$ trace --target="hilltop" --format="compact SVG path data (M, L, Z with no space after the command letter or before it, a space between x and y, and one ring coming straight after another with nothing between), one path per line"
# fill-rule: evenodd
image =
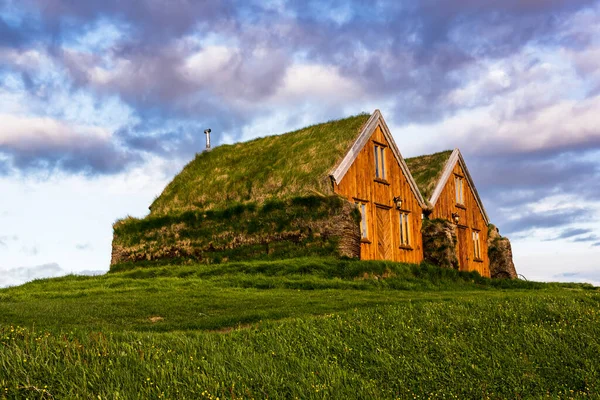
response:
M557 284L485 279L474 273L463 273L448 269L377 261L366 262L328 258L303 258L278 261L259 261L209 265L170 266L140 269L94 277L68 277L35 281L19 287L0 290L0 398L164 398L439 398L593 397L600 395L598 364L600 360L600 292L590 285Z

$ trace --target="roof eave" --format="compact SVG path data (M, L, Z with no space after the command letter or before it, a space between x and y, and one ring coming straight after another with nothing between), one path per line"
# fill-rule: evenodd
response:
M429 201L434 208L448 180L452 174L456 163L459 162L464 171L470 188L474 195L479 208L483 216L485 223L489 225L489 218L479 195L465 161L459 149L455 148L446 162L441 176L437 183Z
M375 110L365 124L350 149L339 163L335 166L331 175L334 181L339 183L343 178L360 153L360 152L368 140L370 136L369 132L373 132L377 126L380 114L379 110Z
M459 160L464 171L467 179L468 184L470 185L471 189L475 196L476 201L484 218L485 223L488 224L490 223L489 218L486 211L484 207L475 185L464 159L460 151L461 150L456 149L457 153L458 151Z
M430 203L433 207L436 204L443 190L445 185L449 178L452 173L454 166L458 159L458 149L455 148L448 159L446 161L440 177L429 200Z

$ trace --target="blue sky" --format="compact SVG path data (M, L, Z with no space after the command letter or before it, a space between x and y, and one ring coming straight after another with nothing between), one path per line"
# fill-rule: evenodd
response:
M13 285L35 278L73 273L100 273L108 270L113 221L128 215L143 216L152 200L196 152L203 150L204 128L212 127L214 144L228 143L292 130L310 124L380 108L405 158L459 146L464 155L491 218L512 241L517 270L529 279L600 282L600 2L582 0L426 1L279 1L154 0L127 2L114 0L0 0L0 286Z

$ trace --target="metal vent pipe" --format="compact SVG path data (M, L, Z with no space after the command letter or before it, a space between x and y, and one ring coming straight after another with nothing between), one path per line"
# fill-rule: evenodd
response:
M204 132L206 136L206 150L210 150L211 147L210 142L210 138L211 128L204 130Z

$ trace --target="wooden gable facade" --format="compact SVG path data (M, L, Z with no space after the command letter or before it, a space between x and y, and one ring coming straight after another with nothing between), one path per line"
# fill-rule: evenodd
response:
M429 201L433 208L428 218L432 219L439 218L451 221L457 225L457 254L460 271L476 271L484 277L490 277L490 271L487 242L489 220L464 160L459 150L455 149L450 156L444 167L442 174Z
M331 175L334 187L334 191L356 204L361 213L361 260L380 259L401 262L420 263L423 259L421 227L424 202L416 184L411 175L380 112L376 110L366 124L352 147Z

